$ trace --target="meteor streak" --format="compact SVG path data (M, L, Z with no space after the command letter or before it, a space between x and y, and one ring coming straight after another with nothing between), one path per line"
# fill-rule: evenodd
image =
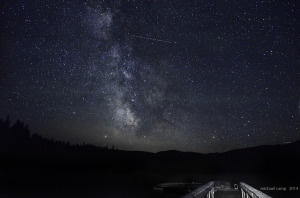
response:
M168 43L172 44L176 44L177 42L168 41L166 40L162 40L154 38L147 37L135 35L132 35L132 37L143 39L155 41L160 42Z

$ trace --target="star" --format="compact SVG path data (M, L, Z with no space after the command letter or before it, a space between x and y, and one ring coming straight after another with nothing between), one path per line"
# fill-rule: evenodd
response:
M72 4L52 2L45 3L28 0L28 2L7 2L5 10L1 14L2 23L1 30L2 45L0 71L0 114L3 119L9 114L13 118L27 120L32 133L37 133L44 137L51 136L56 139L75 140L96 145L109 146L116 145L119 149L132 150L144 150L154 152L171 149L200 152L220 152L244 147L282 143L287 140L294 141L300 139L299 130L300 103L297 97L297 63L299 58L297 52L298 20L295 11L296 3L291 1L261 2L254 3L221 1L217 3L203 2L192 3L184 1L178 5L171 2L154 1L150 4L143 0L135 1L105 2L107 1L77 2ZM277 12L283 8L285 12Z

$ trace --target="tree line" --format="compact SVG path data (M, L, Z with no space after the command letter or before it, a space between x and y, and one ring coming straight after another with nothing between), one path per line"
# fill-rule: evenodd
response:
M17 120L13 125L9 116L7 116L6 119L0 119L0 152L3 154L10 154L30 152L33 153L52 153L52 154L56 153L73 152L91 152L108 151L112 151L119 150L114 148L114 145L110 148L107 146L96 146L88 144L71 144L68 142L60 141L56 141L52 139L48 139L41 136L36 133L32 134L30 133L29 126L20 120Z

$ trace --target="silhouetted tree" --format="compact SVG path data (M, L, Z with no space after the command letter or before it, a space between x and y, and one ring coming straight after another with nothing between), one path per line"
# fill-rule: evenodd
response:
M0 119L0 135L4 133L4 123L3 119Z
M3 125L4 131L8 131L10 127L11 121L9 115L5 118L7 119L5 120Z
M17 120L15 124L12 126L11 131L12 135L19 139L26 139L30 137L28 126L29 125L24 126L24 123L19 120Z

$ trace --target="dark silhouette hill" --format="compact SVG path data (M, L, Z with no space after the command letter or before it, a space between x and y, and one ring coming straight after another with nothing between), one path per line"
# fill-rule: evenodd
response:
M146 190L148 194L152 194L152 186L159 183L179 181L184 182L206 182L212 180L246 181L259 189L262 185L277 185L294 186L299 183L300 151L300 141L287 144L275 145L268 145L229 151L222 153L201 154L192 152L166 151L155 153L136 151L124 151L106 147L98 147L86 144L80 145L74 145L60 141L49 140L36 134L30 134L28 126L19 120L12 125L8 116L5 120L0 119L0 192L13 191L35 191L39 190L45 192L60 190L79 190L91 192L116 188L125 190L130 189Z

